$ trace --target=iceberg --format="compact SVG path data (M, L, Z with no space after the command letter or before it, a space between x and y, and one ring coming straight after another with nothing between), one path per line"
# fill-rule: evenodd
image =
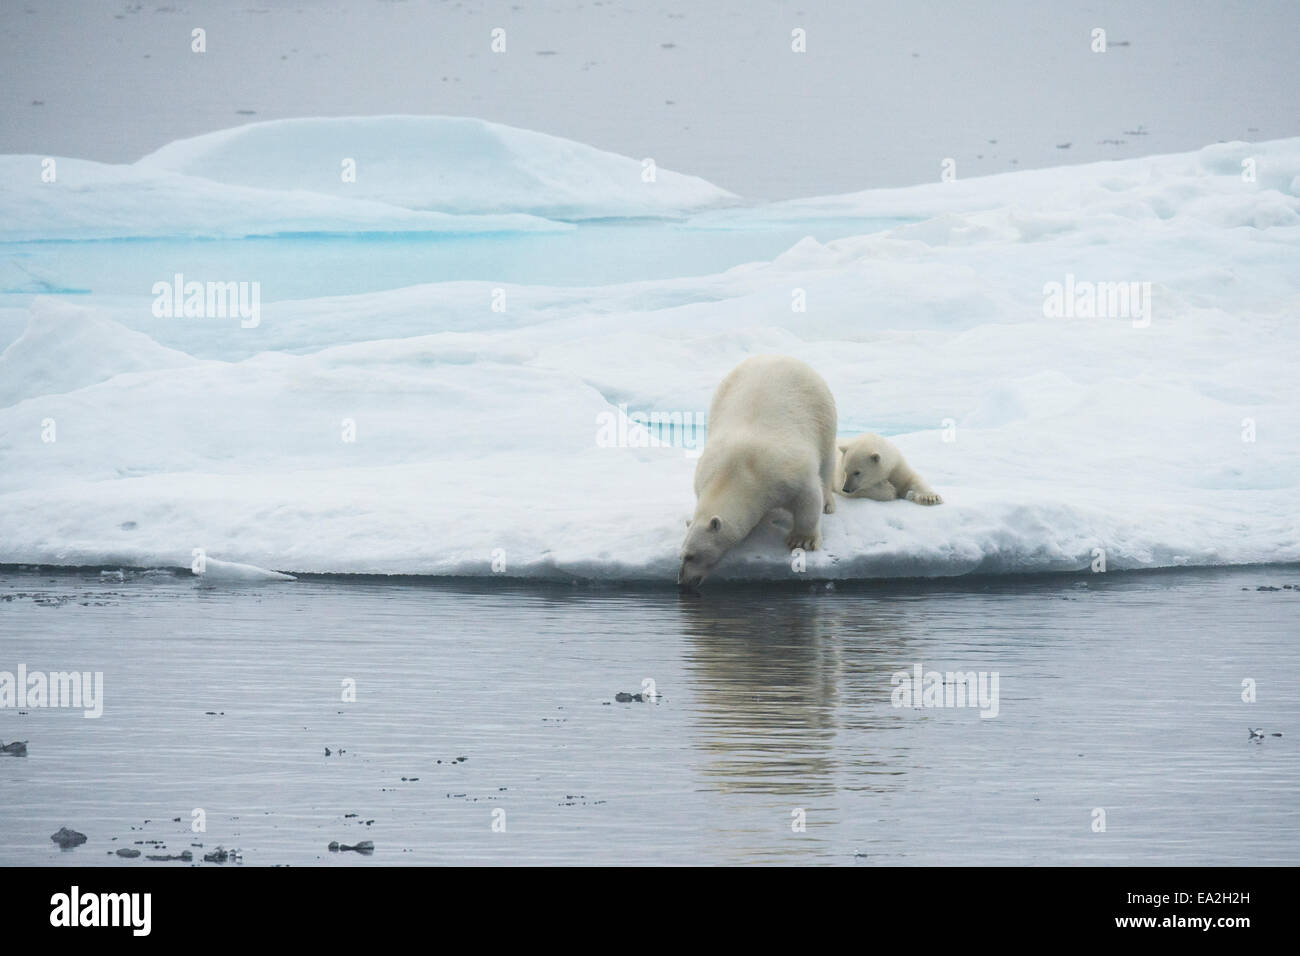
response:
M391 116L381 117L283 120L249 124L172 143L132 164L108 164L73 158L30 155L0 155L0 242L177 237L229 238L315 234L420 233L447 235L561 231L573 228L566 220L617 217L677 217L738 202L738 197L705 181L557 137L468 118Z
M179 173L233 186L281 191L302 190L330 196L380 202L405 209L458 214L523 214L563 220L617 217L673 216L739 201L734 195L702 180L562 138L461 116L397 116L344 118L307 118L253 123L171 143L137 162L139 169ZM344 178L344 164L350 162L355 176Z

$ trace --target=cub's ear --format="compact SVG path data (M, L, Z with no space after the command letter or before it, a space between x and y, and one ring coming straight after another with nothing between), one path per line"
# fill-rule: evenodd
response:
M880 453L872 453L870 457L873 462L878 463L881 459Z
M847 441L837 441L837 447L840 452L845 452L848 448L850 443Z
M692 523L692 519L690 518L686 518L685 521L685 525L688 530Z
M720 530L722 526L722 519L717 515L713 515L710 521L709 525L710 531L716 532Z

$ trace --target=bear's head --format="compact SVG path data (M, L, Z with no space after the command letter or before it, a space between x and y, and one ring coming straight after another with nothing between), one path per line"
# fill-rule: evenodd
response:
M886 479L897 464L895 453L889 443L876 434L865 434L854 439L837 443L841 454L839 473L843 479L840 489L845 495L850 495L862 488L870 487Z
M708 518L698 517L688 523L688 530L680 552L679 585L697 589L731 546L730 536L725 531L723 520L719 515Z

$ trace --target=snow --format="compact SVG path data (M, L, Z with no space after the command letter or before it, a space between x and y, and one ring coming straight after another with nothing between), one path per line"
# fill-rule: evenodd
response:
M719 379L745 356L774 351L805 359L829 381L845 436L869 429L889 434L946 501L940 507L841 499L803 573L792 571L776 516L722 564L716 580L836 579L1084 570L1103 552L1107 570L1300 561L1295 489L1300 480L1300 335L1300 138L1255 144L1219 144L1196 152L710 212L700 228L761 228L763 222L838 216L898 217L896 229L822 244L810 236L770 262L748 263L715 275L578 288L510 286L506 311L492 310L493 282L434 283L361 295L265 303L256 329L227 318L154 319L147 299L32 297L28 325L0 356L0 562L189 568L195 547L224 560L287 572L384 573L671 582L692 496L693 454L685 447L604 447L602 425L624 413L704 413ZM383 120L387 148L364 161L411 173L400 189L365 201L438 205L441 212L553 214L575 194L620 216L639 201L602 186L523 201L520 169L549 182L563 164L553 137L501 135L474 120L447 178L419 172L430 161L422 125ZM140 166L267 192L296 188L304 156L341 150L354 120L264 124L174 144ZM1045 286L1070 283L1150 283L1150 314L1055 319L1044 314ZM52 233L76 218L74 199L65 213L48 213ZM1255 182L1242 180L1242 159L1255 161ZM493 170L504 177L499 197L487 184ZM807 311L791 308L802 289Z
M560 138L469 118L397 116L383 117L283 120L251 124L177 141L127 166L71 158L13 155L0 157L0 241L105 239L168 236L236 237L320 233L432 233L463 234L572 229L564 220L611 217L668 217L733 203L737 197L698 178L655 168L653 182L643 181L643 163ZM354 163L355 180L345 181L344 160Z
M1300 158L1291 139L1258 143L1218 143L1194 152L1000 174L979 178L776 203L767 212L802 218L818 212L853 213L863 216L921 216L947 224L963 223L959 214L1016 207L1022 215L1012 225L1024 239L1060 231L1077 231L1081 225L1114 219L1135 220L1189 216L1221 226L1251 226L1300 225L1294 200L1300 192ZM1255 181L1245 182L1242 175L1243 163L1250 162Z
M178 172L232 185L274 190L306 189L315 193L377 201L415 210L434 210L454 214L519 213L562 219L672 215L736 201L736 196L698 178L655 168L653 182L644 182L642 162L558 137L465 117L385 116L381 117L282 120L249 124L172 143L138 161L137 167ZM344 182L341 171L343 160L355 160L356 182Z
M218 238L320 233L380 233L399 232L465 234L492 232L565 230L570 226L527 215L454 215L438 211L416 211L370 200L324 195L301 189L278 191L237 186L135 165L113 165L53 156L55 180L47 183L41 179L43 156L0 156L0 241L115 239L174 236Z
M143 333L130 330L87 309L49 297L35 299L31 309L30 321L22 335L0 354L0 406L12 405L26 398L68 392L124 373L192 365L195 360L186 353L160 345Z

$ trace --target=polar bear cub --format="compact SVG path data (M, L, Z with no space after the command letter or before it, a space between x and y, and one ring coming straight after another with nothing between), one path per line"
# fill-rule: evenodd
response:
M717 387L709 412L707 439L695 471L696 510L680 552L679 584L697 588L727 551L744 539L772 509L789 510L794 524L786 540L787 547L817 550L821 543L821 515L835 511L833 486L836 452L837 415L833 397L824 380L807 364L786 356L762 355L747 359L730 372Z
M924 505L939 505L943 499L909 466L896 445L878 434L867 433L850 440L839 441L838 448L840 453L834 488L846 497L864 497L879 500L891 500L902 498Z

